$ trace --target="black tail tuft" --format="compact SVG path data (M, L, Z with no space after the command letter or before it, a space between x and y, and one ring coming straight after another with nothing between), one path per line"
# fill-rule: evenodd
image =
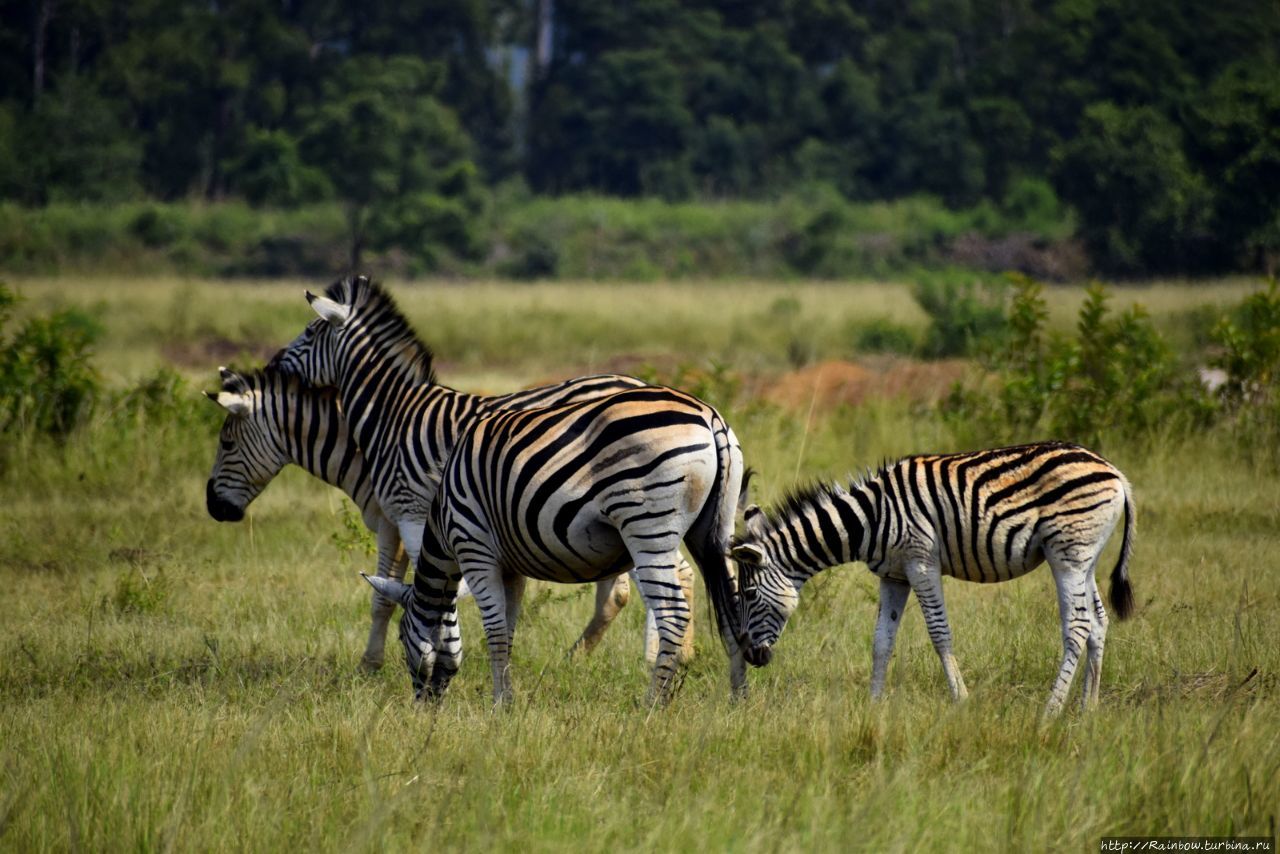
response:
M1128 619L1134 612L1135 606L1132 588L1128 576L1128 566L1131 556L1136 525L1135 510L1127 481L1124 485L1125 507L1125 524L1120 555L1111 575L1110 602L1117 617L1121 620Z

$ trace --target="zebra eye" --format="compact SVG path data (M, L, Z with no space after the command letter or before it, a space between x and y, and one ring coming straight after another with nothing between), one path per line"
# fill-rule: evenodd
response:
M224 440L226 439L220 441L221 447L224 451L230 451L233 447L234 443L230 440Z

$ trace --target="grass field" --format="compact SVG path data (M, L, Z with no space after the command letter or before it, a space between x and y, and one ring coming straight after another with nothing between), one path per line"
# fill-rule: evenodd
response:
M698 606L698 654L674 703L661 712L643 707L642 608L629 606L592 657L564 658L592 608L589 588L531 587L514 652L516 706L495 714L476 608L462 606L467 658L444 704L414 707L392 628L388 666L374 677L355 671L367 629L368 591L355 574L373 563L360 549L344 550L342 496L292 469L271 486L240 525L218 525L205 514L203 494L221 417L195 397L220 361L247 364L290 339L310 317L297 283L14 279L30 310L75 304L93 313L105 331L96 361L108 385L121 389L169 364L193 382L171 406L103 411L62 446L19 437L0 458L0 849L11 850L515 849L652 850L1095 850L1102 835L1275 834L1280 778L1280 471L1235 447L1227 432L1104 448L1135 486L1140 526L1131 572L1139 610L1132 621L1111 623L1099 711L1085 715L1074 706L1047 728L1037 721L1062 652L1049 573L990 587L951 582L944 587L970 701L954 707L915 606L898 641L885 703L867 701L875 580L859 565L827 572L810 584L770 667L750 673L751 698L730 703L724 656ZM926 322L905 287L891 284L391 285L440 358L441 379L467 389L496 391L571 372L643 364L711 370L710 395L731 387L725 374L774 375L794 366L798 339L807 358L855 358L847 331L876 316L917 328ZM756 498L771 502L798 478L843 475L887 455L956 448L933 409L890 399L814 411L782 409L742 393L722 403L758 476ZM1199 287L1170 283L1117 292L1117 305L1141 300L1170 336L1194 337L1187 324L1239 300L1256 282ZM1082 291L1067 287L1049 292L1053 323L1068 327Z

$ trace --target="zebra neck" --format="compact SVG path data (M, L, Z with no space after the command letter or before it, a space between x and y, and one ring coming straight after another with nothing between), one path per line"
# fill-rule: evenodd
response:
M337 402L337 395L331 392L323 393L312 392L298 396L282 409L284 417L279 430L291 440L286 443L291 461L312 475L346 493L364 513L373 498L366 465Z
M880 527L879 490L859 484L848 490L825 488L819 493L797 502L774 539L780 545L773 557L797 586L824 569L857 561L869 561L874 554Z

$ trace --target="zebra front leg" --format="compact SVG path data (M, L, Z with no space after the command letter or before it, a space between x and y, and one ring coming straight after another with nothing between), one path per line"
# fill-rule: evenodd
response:
M494 707L507 707L513 702L513 696L510 669L511 636L507 622L507 605L505 588L501 573L495 562L473 558L461 564L465 579L479 608L482 623L486 635L493 680Z
M920 604L931 640L942 665L953 699L958 702L967 698L968 693L952 649L952 640L942 590L941 573L937 566L917 559L907 564L906 573L911 588L915 593Z
M654 617L658 638L658 650L653 668L647 700L648 704L665 705L671 698L680 664L679 650L690 620L690 611L676 569L680 556L676 548L665 554L657 554L653 541L648 541L640 555L648 559L646 563L637 562L635 571L639 589L646 606Z
M382 667L384 660L385 639L390 618L394 611L396 603L379 593L374 589L371 598L371 625L366 647L361 659L360 668L366 672L376 672ZM380 521L377 532L378 557L376 575L398 581L403 579L407 565L408 557L403 547L397 527L384 517Z
M589 653L598 643L609 626L629 600L630 588L626 572L612 578L602 580L596 583L595 598L595 608L591 619L580 637L569 650L569 654Z
M1063 567L1063 559L1051 556L1049 561L1057 590L1064 651L1062 661L1043 715L1045 719L1052 718L1060 712L1070 688L1082 652L1093 630L1093 611L1088 588L1088 576L1085 570L1071 563Z
M894 646L897 633L911 589L910 583L881 577L877 620L873 643L873 664L870 688L872 700L878 700L882 695L889 662Z
M1081 700L1082 708L1089 709L1095 708L1099 701L1102 662L1108 623L1108 617L1093 574L1091 571L1088 576L1089 582L1088 587L1093 614L1091 629L1086 642L1088 656L1086 663Z

